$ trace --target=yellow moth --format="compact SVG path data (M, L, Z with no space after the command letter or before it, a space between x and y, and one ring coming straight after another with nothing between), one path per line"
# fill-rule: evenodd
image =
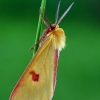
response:
M57 8L56 19L56 20L55 24L51 24L49 21L49 25L44 21L43 17L41 17L45 25L48 27L44 32L39 41L39 47L36 53L30 62L28 66L19 80L12 92L10 96L10 100L51 100L53 96L55 88L56 82L56 77L57 65L60 51L65 47L65 43L66 37L62 28L59 28L59 25L58 25L68 12L71 8L73 4L73 2L69 7L64 13L58 21L58 18L60 5L60 1Z

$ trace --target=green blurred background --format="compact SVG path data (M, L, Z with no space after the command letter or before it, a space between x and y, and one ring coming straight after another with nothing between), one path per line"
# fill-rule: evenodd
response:
M73 1L75 3L72 8L68 14L60 24L60 28L61 26L65 31L67 38L66 44L66 48L61 52L58 66L57 79L57 83L55 93L53 100L100 100L100 0L62 0L61 3L60 14L61 16L68 7ZM16 83L22 74L32 57L33 53L32 51L28 52L28 49L34 44L37 26L39 13L39 8L42 0L0 0L0 100L8 100L10 94ZM59 0L47 0L46 10L46 14L51 22L54 23L55 21L55 14L58 3ZM44 25L42 29L46 28Z

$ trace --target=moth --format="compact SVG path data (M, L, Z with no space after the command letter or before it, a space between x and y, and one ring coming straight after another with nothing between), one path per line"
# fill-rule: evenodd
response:
M24 72L14 88L10 96L10 100L51 100L53 96L56 84L56 79L57 69L59 54L61 50L65 47L66 37L63 29L59 27L59 24L66 15L71 8L73 4L73 2L69 7L60 18L61 19L58 19L60 6L60 1L58 4L56 15L56 20L54 24L48 21L49 23L47 24L42 16L41 17L44 23L47 27L47 28L43 33L43 34L40 38L38 44L39 42L39 47L36 53L32 59Z

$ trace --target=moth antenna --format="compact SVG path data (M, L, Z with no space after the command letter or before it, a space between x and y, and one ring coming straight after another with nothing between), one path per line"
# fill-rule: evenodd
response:
M59 24L69 11L73 5L75 3L73 2L64 13L60 18L57 24Z
M55 22L57 25L59 16L60 5L61 1L59 1L56 13L55 21L56 20Z

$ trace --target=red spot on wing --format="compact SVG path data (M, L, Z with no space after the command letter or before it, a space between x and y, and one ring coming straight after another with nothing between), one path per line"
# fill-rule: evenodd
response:
M32 76L32 80L36 82L39 80L39 74L37 74L33 71L30 72L30 73Z

